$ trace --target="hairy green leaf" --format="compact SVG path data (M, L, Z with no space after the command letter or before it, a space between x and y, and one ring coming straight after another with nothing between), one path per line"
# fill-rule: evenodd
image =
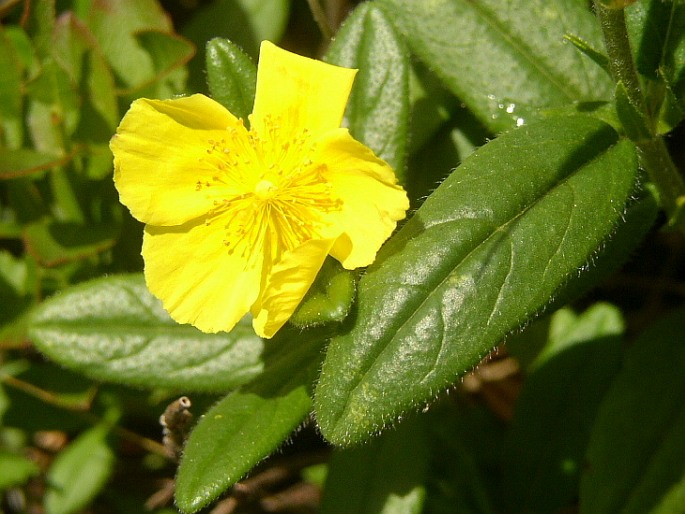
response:
M324 364L316 395L317 418L324 436L337 445L362 441L406 411L427 402L471 367L508 333L526 323L548 304L558 288L577 275L615 226L634 187L637 170L635 150L629 141L621 141L611 127L590 117L556 117L507 133L476 151L440 185L408 223L385 245L359 284L355 324L348 333L332 339Z
M611 96L611 81L603 71L569 44L564 44L563 36L570 30L593 46L601 48L601 38L596 21L584 3L576 0L547 1L543 0L512 0L504 3L499 0L379 0L378 4L400 29L413 52L432 69L459 98L492 130L497 132L519 125L523 120L530 121L532 108L564 105L576 101L607 99Z
M327 61L340 66L359 69L346 112L346 121L352 135L373 149L376 154L388 162L396 171L398 178L402 181L406 159L408 136L409 100L409 58L403 43L383 12L371 4L361 4L341 28L326 55Z
M220 103L236 116L247 122L248 116L252 111L254 102L256 83L256 67L250 58L236 45L227 39L215 38L208 42L206 48L206 62L208 87L212 98Z
M253 467L275 450L307 416L311 409L311 386L319 369L323 339L314 332L285 331L280 332L270 344L279 345L278 356L269 363L262 374L251 383L227 396L206 413L192 432L185 448L178 472L176 486L176 504L184 512L195 512L210 503L240 479Z
M30 323L30 336L38 348L56 362L99 380L118 382L143 387L163 387L176 390L213 391L225 391L251 380L262 371L263 342L254 332L248 320L244 320L230 334L205 334L188 325L179 325L170 318L159 302L147 290L141 275L110 277L94 280L67 290L43 303L37 310Z

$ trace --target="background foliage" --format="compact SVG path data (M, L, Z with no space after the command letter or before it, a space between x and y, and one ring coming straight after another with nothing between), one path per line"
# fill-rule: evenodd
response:
M376 0L367 2L276 0L4 0L0 10L0 513L156 512L489 513L685 513L685 312L683 308L683 121L685 110L685 1L640 0L624 10L578 0ZM263 38L336 64L360 69L344 121L354 135L394 166L412 201L412 214L366 271L354 274L329 261L291 322L271 341L260 340L247 319L229 334L208 335L174 323L145 288L139 252L142 228L117 201L108 142L131 101L204 91L242 117L252 110L258 45ZM190 397L194 419L188 426L185 403L173 403L181 394ZM187 439L178 465L174 448ZM165 439L158 419L164 413Z

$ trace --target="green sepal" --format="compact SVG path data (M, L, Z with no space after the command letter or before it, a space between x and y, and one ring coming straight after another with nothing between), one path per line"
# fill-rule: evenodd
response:
M349 313L354 297L356 285L355 273L344 269L335 259L328 257L325 261L314 282L295 312L288 321L293 325L304 328L334 322L342 322Z

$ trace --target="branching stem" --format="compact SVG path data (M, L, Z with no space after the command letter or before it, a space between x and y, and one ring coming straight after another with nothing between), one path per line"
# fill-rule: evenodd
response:
M600 0L595 0L595 7L600 23L609 59L610 70L616 83L623 83L630 102L646 119L650 119L650 115L646 108L646 103L632 54L626 25L624 9L614 9L605 7ZM682 212L685 201L685 181L672 160L662 139L654 128L658 124L650 123L651 137L634 142L638 149L641 163L658 189L662 206L669 218L670 225L685 231L685 217Z

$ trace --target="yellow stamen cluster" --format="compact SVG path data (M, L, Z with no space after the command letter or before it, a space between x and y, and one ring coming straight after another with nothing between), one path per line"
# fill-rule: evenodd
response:
M208 196L213 206L207 216L206 223L220 222L224 224L226 235L224 242L230 254L240 250L241 256L254 255L257 248L276 260L285 251L292 250L308 240L319 237L324 224L321 214L341 209L341 201L332 195L332 188L324 176L326 166L311 161L313 146L310 135L304 130L284 143L277 124L268 117L264 123L265 135L261 136L253 130L247 130L241 121L226 130L226 138L219 141L209 140L206 159L217 172L210 181L198 181L195 190Z

